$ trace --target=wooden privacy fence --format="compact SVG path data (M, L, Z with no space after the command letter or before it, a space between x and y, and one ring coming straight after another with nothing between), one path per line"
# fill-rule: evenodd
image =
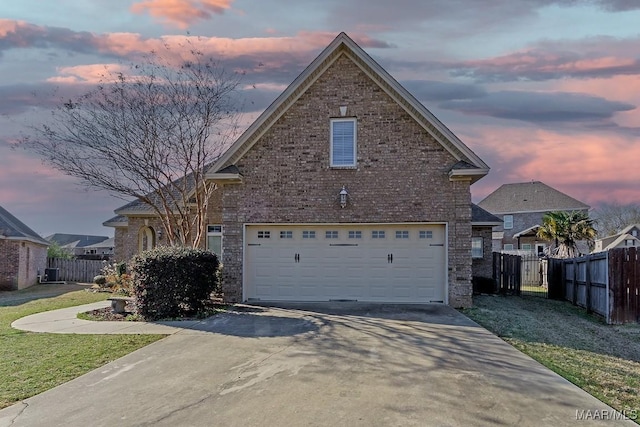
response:
M57 279L61 281L71 281L89 283L93 282L93 278L101 273L102 268L107 264L106 261L94 260L72 259L71 260L58 258L47 258L47 269L59 269Z
M497 287L497 292L504 294L520 295L522 279L522 260L521 256L501 253L497 252L493 252L493 278Z
M566 299L579 306L586 308L587 312L594 312L603 316L609 324L615 324L640 321L640 268L639 251L635 247L615 249L578 258L568 259L549 259L548 273L549 289L549 298Z

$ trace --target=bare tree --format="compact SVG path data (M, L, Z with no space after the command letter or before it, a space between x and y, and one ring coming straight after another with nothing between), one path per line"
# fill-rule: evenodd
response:
M135 198L150 207L161 219L169 244L198 247L203 237L208 202L215 185L205 179L206 167L220 155L236 128L237 108L234 95L240 79L239 74L226 72L220 65L188 43L173 52L168 45L164 52L153 52L128 67L127 72L106 70L99 84L87 93L75 99L62 102L52 112L52 121L31 128L31 133L23 141L27 148L39 154L45 162L66 174L78 178L82 184L107 191L124 199Z
M624 205L616 203L610 204L605 204L593 210L591 215L595 219L596 227L599 237L604 237L617 234L623 230L627 226L640 223L640 204L630 204Z

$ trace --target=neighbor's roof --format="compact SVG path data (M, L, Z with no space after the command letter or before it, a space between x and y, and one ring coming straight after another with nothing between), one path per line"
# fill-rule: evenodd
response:
M86 235L70 234L60 233L56 233L45 238L50 242L54 242L61 246L78 247L84 247L105 241L110 237L106 236Z
M496 226L500 225L504 222L494 215L482 208L475 204L472 204L472 225L479 225Z
M17 240L22 240L44 245L48 246L50 242L48 242L6 210L0 206L0 239Z
M532 226L513 235L513 238L516 239L523 236L530 234L528 233L536 234L538 229L541 227L539 224L535 224L537 225Z
M630 233L633 228L640 230L640 224L631 224L624 228L619 234L626 234Z
M637 242L635 246L640 246L640 239L630 234L620 234L615 240L605 247L602 248L603 251L609 250L617 247L618 245L627 240L631 240Z
M114 237L111 237L101 242L91 245L83 247L86 249L89 248L103 248L108 247L110 248L115 246L115 241Z
M522 183L504 184L484 199L477 204L481 207L494 214L533 212L564 211L582 210L589 209L590 206L571 197L539 181L533 181Z
M213 179L225 168L235 164L261 137L315 82L335 61L343 55L347 56L387 94L393 99L410 115L438 142L459 161L460 168L453 168L449 175L470 177L475 181L488 173L489 167L442 123L421 103L415 98L350 38L344 33L340 33L320 54L255 121L221 157L208 172L207 176Z

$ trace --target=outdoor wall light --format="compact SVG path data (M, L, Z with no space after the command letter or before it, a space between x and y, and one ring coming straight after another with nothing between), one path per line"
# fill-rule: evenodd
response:
M158 230L157 232L157 236L158 240L161 240L163 235L163 234L162 230Z
M341 116L343 117L346 116L347 110L347 106L340 106L339 108Z
M347 204L347 201L348 193L344 185L342 188L342 189L339 194L340 198L340 204L341 208L345 208Z

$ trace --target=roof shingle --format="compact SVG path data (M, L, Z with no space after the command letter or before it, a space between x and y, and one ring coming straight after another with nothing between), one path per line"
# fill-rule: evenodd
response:
M50 242L48 242L6 210L0 206L0 238L3 238L15 240L24 240L48 246Z
M571 197L539 181L532 181L532 182L504 184L477 204L482 208L494 214L529 212L564 211L581 210L585 210L590 208L590 206Z

